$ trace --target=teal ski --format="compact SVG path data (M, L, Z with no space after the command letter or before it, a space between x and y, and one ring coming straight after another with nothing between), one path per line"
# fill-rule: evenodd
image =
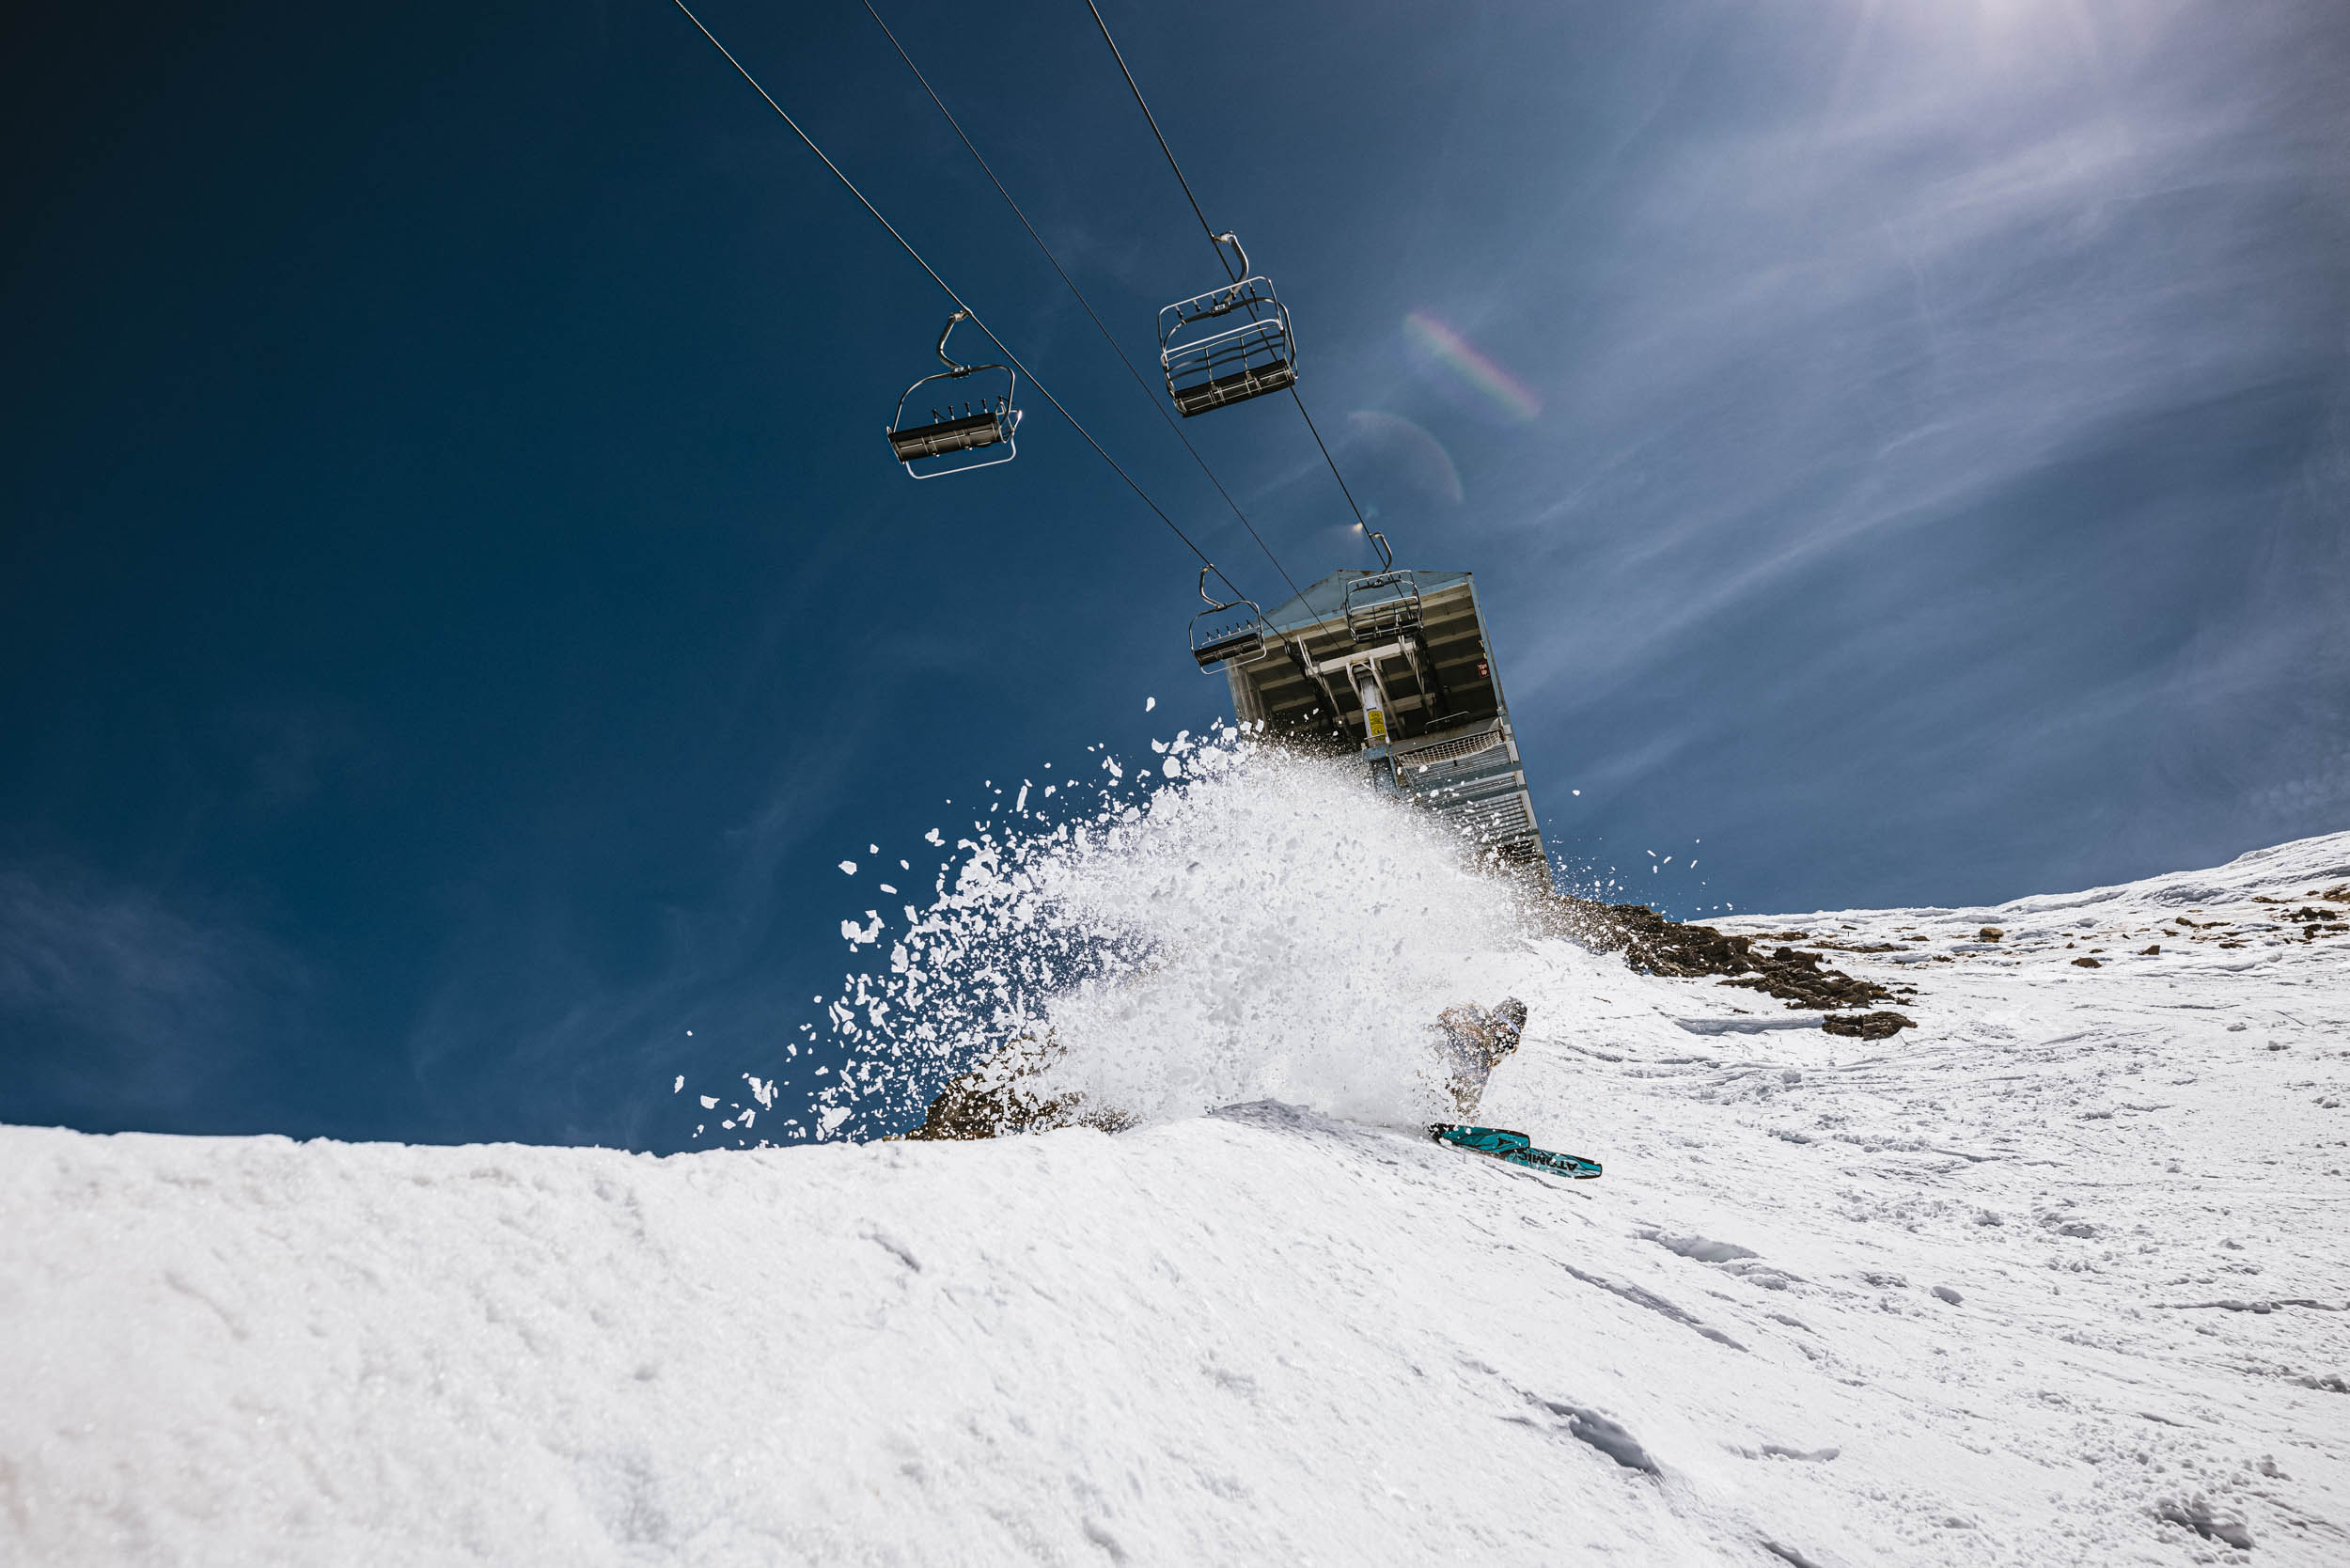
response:
M1433 1140L1522 1166L1542 1169L1573 1179L1595 1179L1602 1175L1602 1167L1597 1162L1532 1146L1528 1135L1511 1130L1448 1123L1432 1124L1428 1130Z

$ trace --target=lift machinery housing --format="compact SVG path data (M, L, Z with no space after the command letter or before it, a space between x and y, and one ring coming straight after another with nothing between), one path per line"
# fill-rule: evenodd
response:
M1375 783L1413 798L1449 821L1497 860L1549 879L1547 859L1471 573L1393 568L1378 572L1341 570L1267 612L1246 601L1215 604L1193 621L1192 650L1202 669L1223 668L1240 721L1262 724L1267 733L1309 736L1346 732L1359 744Z

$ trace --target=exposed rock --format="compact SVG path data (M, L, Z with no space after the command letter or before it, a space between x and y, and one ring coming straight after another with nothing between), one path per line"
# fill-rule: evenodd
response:
M1822 1029L1831 1034L1866 1040L1888 1039L1904 1027L1915 1027L1914 1022L1899 1013L1888 1010L1856 1014L1827 1014L1822 1021Z
M1725 933L1713 927L1673 921L1640 904L1607 904L1564 897L1558 900L1568 933L1600 952L1622 950L1628 966L1639 972L1673 977L1729 976L1721 983L1762 991L1801 1008L1825 1010L1893 1000L1896 994L1883 986L1822 966L1822 954L1783 946L1766 953L1757 949L1755 936Z
M1042 1041L1025 1035L1012 1040L976 1067L949 1081L932 1101L921 1124L901 1136L912 1140L981 1139L1073 1126L1091 1126L1106 1132L1123 1131L1135 1123L1127 1113L1093 1105L1077 1094L1040 1095L1028 1089L1036 1074L1061 1056L1065 1048L1048 1037Z
M2092 969L2102 967L2101 961L2092 957L2083 956L2070 962L2076 966Z
M1984 942L1997 942L2002 940L2005 933L2002 929L1985 925L1978 932L1978 940Z

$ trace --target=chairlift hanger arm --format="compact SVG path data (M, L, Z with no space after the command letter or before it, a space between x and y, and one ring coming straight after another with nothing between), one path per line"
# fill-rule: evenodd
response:
M973 367L959 364L947 352L947 343L955 325L971 317L968 309L959 306L948 318L939 336L936 348L937 356L951 375L959 377L969 374Z
M1227 230L1214 236L1221 256L1221 246L1228 244L1239 255L1238 275L1225 295L1217 313L1230 310L1239 300L1245 282L1252 274L1246 252L1232 230Z

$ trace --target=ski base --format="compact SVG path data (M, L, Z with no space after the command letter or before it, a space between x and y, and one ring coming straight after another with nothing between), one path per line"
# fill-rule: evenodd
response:
M1596 1179L1602 1175L1601 1164L1581 1157L1533 1147L1528 1135L1505 1129L1447 1123L1431 1124L1428 1132L1433 1140L1518 1165L1544 1170L1572 1179Z

